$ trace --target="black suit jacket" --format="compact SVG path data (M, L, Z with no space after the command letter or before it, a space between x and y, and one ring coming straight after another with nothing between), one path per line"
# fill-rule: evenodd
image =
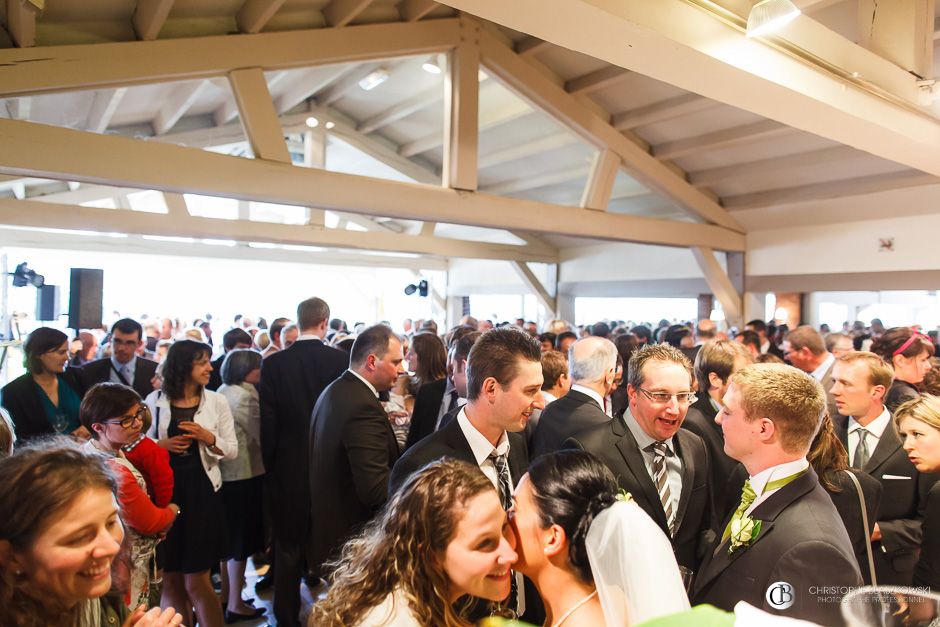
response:
M916 567L913 580L914 586L926 586L935 591L940 591L940 482L932 487L928 496L925 516L922 527L924 537L921 554Z
M311 529L308 558L309 565L317 572L326 560L336 557L345 542L376 514L385 502L390 472L399 455L399 448L385 409L366 384L351 372L347 371L324 390L313 411L309 442L311 514Z
M707 546L713 537L712 529L714 525L709 484L709 463L707 450L702 439L689 431L680 429L673 438L675 450L682 462L682 486L676 518L676 534L671 539L678 563L695 571ZM623 420L628 419L625 414L620 418L615 418L604 424L590 428L565 441L562 448L579 448L594 454L613 472L621 488L630 493L634 499L669 537L667 520L657 491L648 472L645 460L636 440Z
M542 412L532 440L532 458L559 450L567 439L591 427L606 424L611 419L590 396L577 390L570 390L566 395L550 403Z
M840 604L831 595L813 590L824 587L859 586L862 581L850 542L838 513L829 496L820 485L813 469L809 468L807 472L772 495L754 510L751 518L762 521L759 535L748 544L729 554L729 543L718 537L696 576L691 600L693 604L709 603L729 612L740 599L769 612L812 621L824 625L841 625ZM789 609L778 611L766 601L765 595L772 584L783 581L793 586L794 603ZM731 519L730 513L722 527Z
M875 522L882 493L882 487L879 481L861 470L848 469L859 480L865 500L868 525L867 530L863 523L857 489L843 471L832 473L831 478L841 490L834 491L821 484L832 500L844 524L859 566L864 582L870 586L871 581L869 564L866 547L869 543Z
M24 444L30 439L45 435L56 433L47 418L42 402L40 389L30 374L26 373L10 382L0 390L0 403L8 411L13 422L18 447ZM64 381L77 393L80 398L84 396L85 388L82 382L80 369L72 367L67 367L63 374Z
M740 499L742 487L748 475L738 461L731 458L724 452L724 438L721 426L715 422L716 411L705 392L689 409L681 427L701 437L708 451L710 468L710 480L714 515L716 524L730 511L735 509Z
M883 540L874 543L873 549L879 585L911 585L915 566L923 536L922 527L926 509L927 496L937 479L936 475L919 473L907 457L892 417L864 468L864 472L879 480L883 488L877 519ZM848 418L837 415L833 420L835 431L848 450L847 434Z
M137 356L133 380L130 385L142 398L146 398L154 389L151 382L158 366L157 362ZM106 358L87 363L82 369L81 373L84 386L86 390L99 383L111 381L111 358Z
M434 432L446 388L447 378L425 383L419 388L415 401L406 442L406 449L411 447L421 439Z
M457 420L453 419L442 425L439 430L428 436L406 451L394 465L388 487L389 496L395 493L409 476L429 463L445 457L465 461L476 466L477 463L470 446ZM514 486L528 469L528 453L524 436L519 433L508 433L510 448L508 461L511 478Z
M327 346L316 340L297 341L286 349L273 354L263 360L259 389L261 418L261 445L271 506L272 530L276 539L297 544L304 544L308 538L310 504L308 470L308 445L311 415L315 404L325 388L344 372L348 364L348 354Z

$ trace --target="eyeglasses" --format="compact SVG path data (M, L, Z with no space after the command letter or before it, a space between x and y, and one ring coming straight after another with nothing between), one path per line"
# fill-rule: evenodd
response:
M123 428L128 428L134 425L138 421L142 423L145 410L142 406L135 414L109 420L102 421L102 424L119 425Z
M651 401L658 404L668 404L674 397L679 405L684 405L694 403L697 399L695 392L685 392L673 394L662 392L651 392L642 388L638 388Z

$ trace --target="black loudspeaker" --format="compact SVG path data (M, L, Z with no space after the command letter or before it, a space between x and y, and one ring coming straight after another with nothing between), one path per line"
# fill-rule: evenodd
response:
M60 306L60 287L46 284L41 287L37 288L36 297L36 313L35 318L39 321L57 321L61 313Z
M77 330L81 329L98 328L102 326L103 300L103 269L92 269L72 268L70 280L69 315L69 327Z

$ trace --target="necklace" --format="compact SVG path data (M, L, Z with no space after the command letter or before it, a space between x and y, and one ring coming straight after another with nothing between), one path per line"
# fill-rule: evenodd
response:
M573 606L556 622L551 627L558 627L564 623L573 613L598 594L596 588L594 591L579 601Z

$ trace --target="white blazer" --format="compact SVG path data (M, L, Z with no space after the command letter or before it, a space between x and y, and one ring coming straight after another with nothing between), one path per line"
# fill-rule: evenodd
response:
M217 455L205 444L199 441L199 449L202 465L216 492L223 485L219 462L223 459L228 460L235 459L238 454L238 446L234 426L234 422L227 399L218 393L203 389L201 400L193 420L216 436L216 446L223 454ZM159 441L168 437L167 433L171 411L168 397L159 390L155 390L144 399L154 418L147 435Z

